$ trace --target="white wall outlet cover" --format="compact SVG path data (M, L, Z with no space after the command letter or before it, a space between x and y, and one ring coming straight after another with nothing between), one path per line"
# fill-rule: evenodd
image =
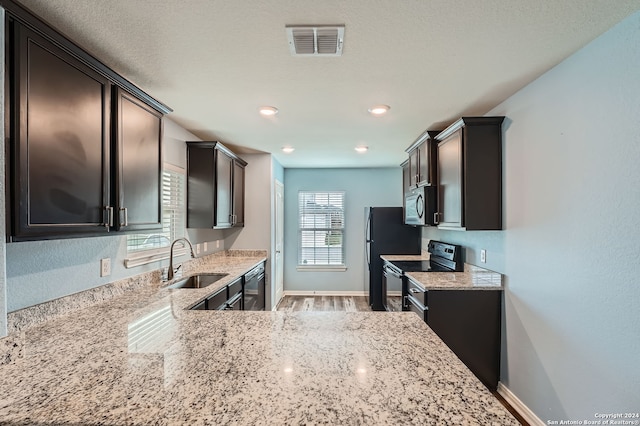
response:
M111 272L111 262L110 258L102 258L100 262L100 276L102 277L109 276Z
M480 260L482 263L486 263L486 250L484 249L483 248L480 252Z
M196 254L200 254L200 252L201 248L199 243L197 244L196 245Z
M205 253L208 249L208 243L206 242L203 243L204 249Z

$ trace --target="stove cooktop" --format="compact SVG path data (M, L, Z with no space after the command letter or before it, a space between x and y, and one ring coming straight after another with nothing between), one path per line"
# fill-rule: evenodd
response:
M405 272L452 272L452 269L443 266L429 260L425 260L423 261L392 261L391 263L402 271Z

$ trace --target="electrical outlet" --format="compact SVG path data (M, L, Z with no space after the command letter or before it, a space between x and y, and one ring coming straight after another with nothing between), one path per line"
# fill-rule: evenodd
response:
M196 254L200 254L200 252L201 248L199 243L197 244L196 245Z
M205 253L208 249L208 243L206 242L203 243L204 247L204 248Z
M216 248L220 248L220 240L216 240Z
M111 259L109 258L102 258L100 262L100 276L102 277L109 276L111 273Z
M486 263L486 250L484 249L483 248L480 252L480 262L482 263Z

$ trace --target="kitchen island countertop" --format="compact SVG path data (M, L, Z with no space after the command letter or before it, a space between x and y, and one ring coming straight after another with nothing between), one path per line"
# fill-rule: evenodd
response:
M204 289L170 289L157 285L151 285L66 314L24 330L24 355L10 364L0 366L0 424L166 425L199 424L440 424L517 425L517 422L420 318L413 313L357 312L297 312L191 311L186 309L203 297ZM239 259L245 270L258 259ZM231 261L227 268L239 267ZM200 271L216 269L201 267Z

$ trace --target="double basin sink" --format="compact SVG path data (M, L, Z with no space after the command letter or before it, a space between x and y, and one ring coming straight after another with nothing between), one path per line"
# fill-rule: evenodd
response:
M167 287L168 288L176 289L178 288L191 289L195 289L204 288L214 283L227 276L229 274L223 273L204 273L190 276L179 280Z

